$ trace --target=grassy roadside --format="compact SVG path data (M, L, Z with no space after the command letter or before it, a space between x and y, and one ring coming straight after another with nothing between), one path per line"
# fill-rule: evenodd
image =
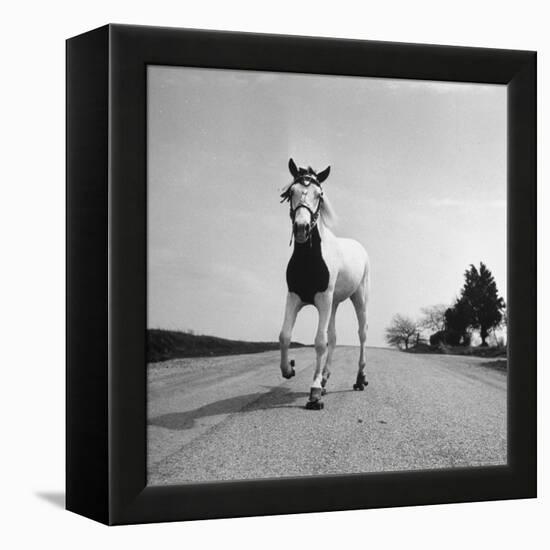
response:
M147 334L147 361L151 363L177 358L218 356L256 353L275 350L279 349L279 342L252 342L226 339L212 336L191 334L187 332L171 331L159 329L148 329ZM299 343L292 343L290 347L304 347Z
M483 365L498 370L507 370L507 350L506 346L488 346L484 347L478 346L450 346L442 344L438 346L433 346L422 343L405 351L409 353L436 354L443 355L452 355L480 357L490 359L495 359L492 361L488 361Z
M505 358L507 355L507 350L506 346L450 346L442 344L438 346L433 346L422 343L416 346L412 347L405 351L409 353L428 353L452 355L473 356L490 358L501 357Z

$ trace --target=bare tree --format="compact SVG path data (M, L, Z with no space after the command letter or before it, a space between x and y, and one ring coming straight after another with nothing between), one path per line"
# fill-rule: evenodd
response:
M424 329L434 332L444 331L445 327L445 313L449 306L444 304L438 304L426 307L421 309L422 315L423 315L420 321L420 326Z
M386 340L390 345L398 348L407 350L414 337L418 335L419 329L419 324L410 318L399 314L396 314L392 319L390 326L386 330Z

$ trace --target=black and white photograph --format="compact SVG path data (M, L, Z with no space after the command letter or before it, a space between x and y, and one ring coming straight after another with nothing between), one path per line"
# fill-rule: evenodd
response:
M2 161L2 441L3 505L1 548L112 549L290 550L299 549L513 550L543 548L548 537L550 442L543 434L550 422L545 354L550 294L543 289L548 260L550 193L544 192L545 138L550 121L543 91L550 89L550 36L544 4L535 0L518 3L414 1L321 3L310 0L149 2L98 0L91 3L29 1L3 5Z
M148 65L147 80L147 483L157 485L345 474L501 466L507 464L507 96L504 85Z

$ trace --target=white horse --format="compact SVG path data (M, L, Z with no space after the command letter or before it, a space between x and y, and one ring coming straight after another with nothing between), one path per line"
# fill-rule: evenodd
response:
M369 293L370 269L368 256L362 245L351 239L337 238L330 229L334 221L334 213L321 185L329 175L330 167L317 174L311 167L299 169L291 158L288 165L294 180L283 189L281 202L288 201L290 205L290 215L293 224L294 250L287 267L286 276L288 288L284 321L280 335L281 369L283 377L290 378L295 375L294 361L289 361L288 354L292 332L299 310L310 303L318 309L319 319L315 340L316 365L306 409L323 409L321 398L326 392L326 384L330 375L333 354L336 343L335 316L339 304L348 298L352 301L358 320L360 349L358 374L353 390L363 390L367 383L364 372L366 363L365 356L367 329L367 305Z

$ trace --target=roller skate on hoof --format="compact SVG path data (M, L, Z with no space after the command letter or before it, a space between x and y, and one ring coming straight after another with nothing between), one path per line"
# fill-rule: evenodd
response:
M364 374L359 374L357 377L356 381L353 386L354 391L364 391L364 388L368 385L368 381L366 379Z
M320 399L322 395L322 388L311 388L308 402L306 404L305 408L309 410L320 410L324 408L324 403Z
M295 370L293 366L292 365L293 362L291 362L291 370L287 373L283 373L282 375L285 379L289 379L295 376Z

